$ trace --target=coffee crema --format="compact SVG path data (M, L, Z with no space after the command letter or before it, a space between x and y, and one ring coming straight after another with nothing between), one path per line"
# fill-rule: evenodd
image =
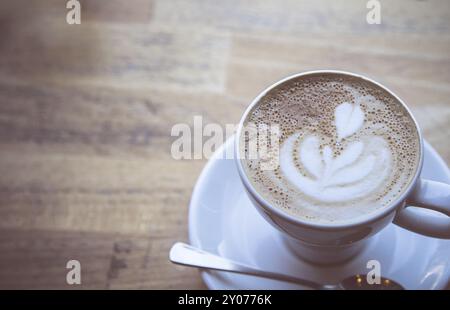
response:
M271 89L248 114L244 124L267 125L277 124L280 128L279 153L279 164L275 170L264 170L260 169L261 159L241 159L246 174L257 192L269 203L297 217L308 221L326 223L349 221L373 212L388 205L403 193L411 182L418 167L420 152L419 138L415 124L408 112L399 101L382 88L369 82L355 77L329 73L296 77ZM242 133L240 146L244 148L248 139Z

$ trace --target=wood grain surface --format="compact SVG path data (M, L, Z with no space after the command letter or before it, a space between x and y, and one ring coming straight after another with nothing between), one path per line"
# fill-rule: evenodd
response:
M446 0L412 1L382 1L382 22L379 26L366 24L366 1L240 1L92 0L82 1L81 25L67 25L65 1L1 1L0 8L0 237L0 288L74 289L79 288L110 289L123 288L143 289L206 288L196 270L172 265L168 261L168 250L176 240L187 241L187 217L190 194L206 160L174 160L170 154L172 126L177 123L192 124L194 115L203 115L205 123L236 123L251 99L272 82L293 73L311 69L341 69L365 74L387 85L408 103L420 124L425 137L450 164L450 2ZM82 266L82 286L66 285L66 261L78 259Z

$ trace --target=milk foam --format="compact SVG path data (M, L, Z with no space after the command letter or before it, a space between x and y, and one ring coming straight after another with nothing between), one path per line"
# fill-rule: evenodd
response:
M362 137L360 141L351 142L338 156L333 156L332 146L327 145L320 151L320 138L314 135L308 135L298 144L299 162L294 159L296 143L300 138L300 134L296 133L287 138L280 149L280 168L282 173L295 189L321 202L339 202L352 200L372 194L386 179L391 168L391 152L387 143L382 137L372 136ZM360 129L364 121L364 114L359 106L348 103L343 103L335 109L335 124L339 140L350 136ZM301 164L310 176L305 175L297 168Z
M355 104L351 104L346 101L338 106L335 110L335 123L338 137L339 141L353 134L360 129L363 124L364 120L364 114L359 105Z
M416 128L408 113L392 96L376 86L357 79L325 74L319 76L300 78L278 86L261 99L259 104L250 114L247 121L259 125L279 124L281 131L278 169L271 171L263 171L258 168L261 162L256 159L244 159L244 168L256 190L270 203L297 217L314 222L335 222L351 220L368 214L388 205L402 193L411 181L418 165L420 150Z

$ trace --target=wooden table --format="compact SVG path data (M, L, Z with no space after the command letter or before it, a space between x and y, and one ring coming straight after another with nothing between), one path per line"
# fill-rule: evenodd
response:
M0 193L0 288L130 288L141 289L164 288L205 288L196 270L174 266L168 262L168 250L175 240L187 240L187 211L192 188L206 160L175 161L170 154L172 126L177 123L192 124L194 115L202 115L204 123L236 123L252 98L266 86L286 75L310 69L334 68L363 73L388 85L409 104L422 127L425 137L449 164L450 160L450 7L449 1L382 1L382 24L367 25L365 1L198 1L135 0L82 1L81 25L67 25L65 1L46 1L12 1L0 4ZM80 260L82 269L82 286L66 285L66 262L72 259Z

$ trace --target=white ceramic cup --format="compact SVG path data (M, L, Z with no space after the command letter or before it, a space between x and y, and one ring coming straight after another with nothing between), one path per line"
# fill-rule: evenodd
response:
M423 161L423 139L418 125L411 112L402 100L386 87L366 77L356 74L342 71L330 70L320 70L301 73L290 76L272 85L259 94L252 102L243 115L237 130L237 137L235 141L235 157L240 177L249 196L254 205L268 222L281 231L290 248L303 258L316 263L336 263L350 258L359 252L364 245L367 238L373 235L392 222L411 231L428 236L438 238L450 239L450 185L420 178ZM249 113L265 94L285 83L297 78L325 73L338 76L349 76L369 82L387 92L397 100L398 104L402 105L410 115L417 130L420 148L420 156L413 179L401 195L388 206L353 221L343 224L336 223L328 224L307 221L289 214L267 202L254 188L248 178L243 168L243 159L239 157L242 130ZM412 206L435 210L447 216L414 212L407 206Z

